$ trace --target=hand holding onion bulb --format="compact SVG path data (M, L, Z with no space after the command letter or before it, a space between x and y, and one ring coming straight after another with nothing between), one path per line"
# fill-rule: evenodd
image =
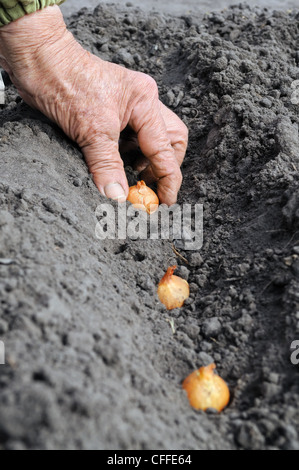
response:
M144 181L139 181L136 185L129 188L129 194L127 200L132 203L135 208L141 210L146 211L149 215L157 211L159 205L159 201L158 197L153 190L148 187Z
M216 368L215 364L210 364L209 366L200 368L189 375L184 381L182 385L183 389L186 391L191 406L196 409L205 411L209 408L213 408L219 412L225 408L229 402L230 398L230 393L227 385L223 379L214 373L214 369Z
M182 307L186 299L189 297L190 293L189 285L187 281L173 274L177 267L178 266L169 267L166 273L160 282L158 288L158 296L160 300L166 307L169 310Z

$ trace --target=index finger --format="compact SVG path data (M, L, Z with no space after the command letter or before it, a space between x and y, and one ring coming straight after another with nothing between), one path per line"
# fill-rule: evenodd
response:
M142 101L136 105L132 113L130 121L130 125L137 134L140 148L144 155L150 160L153 174L158 182L158 195L161 202L170 205L175 204L177 200L177 195L182 183L182 175L179 164L176 158L175 153L168 135L166 125L161 113L158 99L150 102Z

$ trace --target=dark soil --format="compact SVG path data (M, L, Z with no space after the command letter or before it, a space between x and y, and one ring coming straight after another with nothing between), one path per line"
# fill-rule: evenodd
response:
M158 14L145 14L139 10L100 6L92 14L84 9L70 20L71 29L82 44L101 57L150 74L158 81L162 100L180 116L190 128L190 145L183 168L184 180L179 202L204 204L204 245L200 253L180 251L189 263L177 258L169 241L98 241L95 237L95 208L103 200L92 183L79 150L53 125L25 105L10 86L7 106L0 113L1 172L0 177L0 258L12 260L12 264L0 263L0 339L5 342L7 365L0 367L0 447L4 449L237 449L299 449L298 367L290 362L290 343L299 338L299 140L298 136L299 106L291 103L292 82L299 78L299 12L269 12L264 9L238 6L202 19L169 17ZM216 361L218 372L228 383L232 393L231 404L222 414L196 412L190 406L180 383L194 368ZM157 283L168 266L175 263L181 265L181 272L191 283L191 298L182 309L168 313L158 301L156 294ZM176 333L170 327L169 318L175 321Z

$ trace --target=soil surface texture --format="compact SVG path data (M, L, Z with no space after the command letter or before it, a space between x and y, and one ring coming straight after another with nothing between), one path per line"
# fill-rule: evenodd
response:
M173 17L158 13L145 13L136 8L100 5L92 12L84 9L69 19L70 29L86 48L103 58L152 75L158 82L162 101L177 113L190 128L190 144L183 168L184 178L179 203L201 203L204 207L204 243L200 252L185 251L183 241L177 248L182 257L175 255L171 241L97 240L95 236L95 208L104 201L93 184L79 149L57 128L22 102L12 85L8 85L7 103L0 112L0 337L6 347L6 366L0 366L0 449L299 449L298 427L299 419L299 367L291 363L291 343L299 338L299 136L299 102L296 82L299 78L299 11L281 12L240 5L197 19L193 16ZM195 369L213 362L231 390L231 402L222 414L195 411L190 406L180 383ZM167 267L179 264L178 273L190 282L191 296L183 308L169 312L159 303L156 293L157 285ZM136 181L136 175L128 168L130 182Z
M228 0L215 0L212 2L209 0L163 0L163 2L156 0L106 0L105 3L112 4L110 3L126 6L129 4L131 6L140 7L145 11L149 11L153 10L174 15L206 13L227 8L233 3L239 3ZM60 6L65 16L69 16L79 10L83 7L94 8L99 4L98 0L67 0ZM298 7L297 0L261 0L257 1L248 1L249 5L257 5L274 9L286 10Z

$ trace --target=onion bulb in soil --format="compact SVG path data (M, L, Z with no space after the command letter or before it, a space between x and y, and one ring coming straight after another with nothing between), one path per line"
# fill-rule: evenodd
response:
M189 297L190 293L189 285L187 281L173 274L177 267L178 266L169 267L166 273L160 282L158 288L158 296L160 300L166 307L169 310L182 307L186 299Z
M196 409L205 411L209 408L213 408L219 412L225 408L229 402L230 398L230 393L227 385L223 379L214 373L214 369L216 368L215 364L210 364L209 366L200 368L189 375L184 381L182 385L183 389L186 391L191 406Z
M148 187L144 181L139 181L136 185L129 188L129 194L127 200L132 203L135 208L141 210L145 211L149 214L155 213L159 205L159 201L158 197L153 190Z

